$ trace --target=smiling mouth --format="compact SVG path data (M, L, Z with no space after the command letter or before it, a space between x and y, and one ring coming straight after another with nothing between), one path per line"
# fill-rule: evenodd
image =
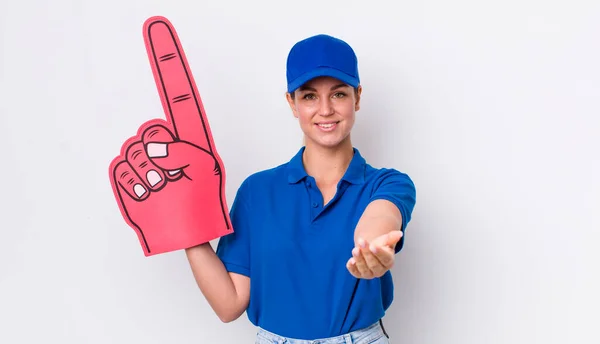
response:
M327 123L316 123L316 124L320 129L327 130L331 130L335 128L339 122L331 122Z

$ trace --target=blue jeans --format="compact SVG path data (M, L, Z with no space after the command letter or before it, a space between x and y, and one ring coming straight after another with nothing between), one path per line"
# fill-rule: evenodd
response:
M260 328L257 333L255 344L388 344L390 343L388 338L379 322L378 322L366 328L354 331L344 335L334 337L311 340L305 340L290 338L285 338Z

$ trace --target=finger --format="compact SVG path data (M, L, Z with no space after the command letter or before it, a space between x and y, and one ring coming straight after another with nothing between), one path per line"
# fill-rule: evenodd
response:
M371 275L371 271L368 267L363 255L361 254L360 249L355 247L352 251L352 255L355 262L356 269L357 269L360 276L364 277L368 277Z
M377 258L369 249L370 248L366 247L359 250L362 255L366 265L370 272L374 274L374 275L378 275L382 273L385 269L385 268L382 264Z
M389 233L388 232L387 238L386 245L392 248L394 248L399 241L402 237L403 236L403 232L399 230L395 230Z
M171 23L164 17L152 17L144 25L144 37L148 55L160 97L168 120L172 125L176 136L181 140L193 143L213 153L210 130L201 100L185 55L177 34Z
M151 142L146 145L147 153L153 163L164 170L170 171L179 170L183 170L182 173L188 176L205 175L205 173L195 173L199 169L204 171L213 169L215 175L219 173L215 158L207 152L187 142L181 142L163 143Z
M149 192L144 185L145 184L140 178L133 170L127 162L124 160L115 165L113 175L116 185L127 195L132 199L140 201L145 199L149 196Z
M400 230L395 230L388 233L382 235L373 240L372 243L379 247L387 246L391 248L394 248L398 241L402 238L403 234Z
M394 261L394 250L387 246L376 246L375 244L371 244L369 248L370 251L386 270L392 268Z
M126 158L130 166L137 175L144 183L145 187L151 190L159 190L166 182L164 172L151 161L147 155L142 141L138 141L129 146L126 153Z
M346 265L347 268L351 275L357 278L360 278L360 273L357 268L355 259L353 257L349 259Z
M175 141L173 134L163 125L159 124L154 124L149 126L143 131L142 136L142 140L147 152L148 143L171 143ZM164 175L169 180L175 180L181 178L181 169L176 169L174 170L165 170Z

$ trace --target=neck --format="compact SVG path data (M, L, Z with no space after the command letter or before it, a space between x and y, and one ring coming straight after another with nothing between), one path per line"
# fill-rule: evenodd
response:
M342 178L348 167L353 157L353 147L349 138L337 146L330 148L319 146L310 142L306 142L304 153L302 158L305 170L310 175L320 184L336 184Z

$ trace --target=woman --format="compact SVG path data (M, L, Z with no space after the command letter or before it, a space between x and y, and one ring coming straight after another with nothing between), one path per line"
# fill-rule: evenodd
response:
M360 103L361 92L356 55L352 48L342 40L326 35L317 35L296 43L289 53L287 63L287 101L304 134L305 144L288 163L250 175L241 185L231 209L231 218L235 233L220 239L216 253L208 243L186 250L198 286L213 309L223 322L233 321L246 311L250 321L258 327L256 343L316 343L360 343L389 343L380 319L393 300L393 286L390 269L403 244L402 236L415 204L415 187L408 176L393 169L378 169L369 165L352 144L350 135Z

